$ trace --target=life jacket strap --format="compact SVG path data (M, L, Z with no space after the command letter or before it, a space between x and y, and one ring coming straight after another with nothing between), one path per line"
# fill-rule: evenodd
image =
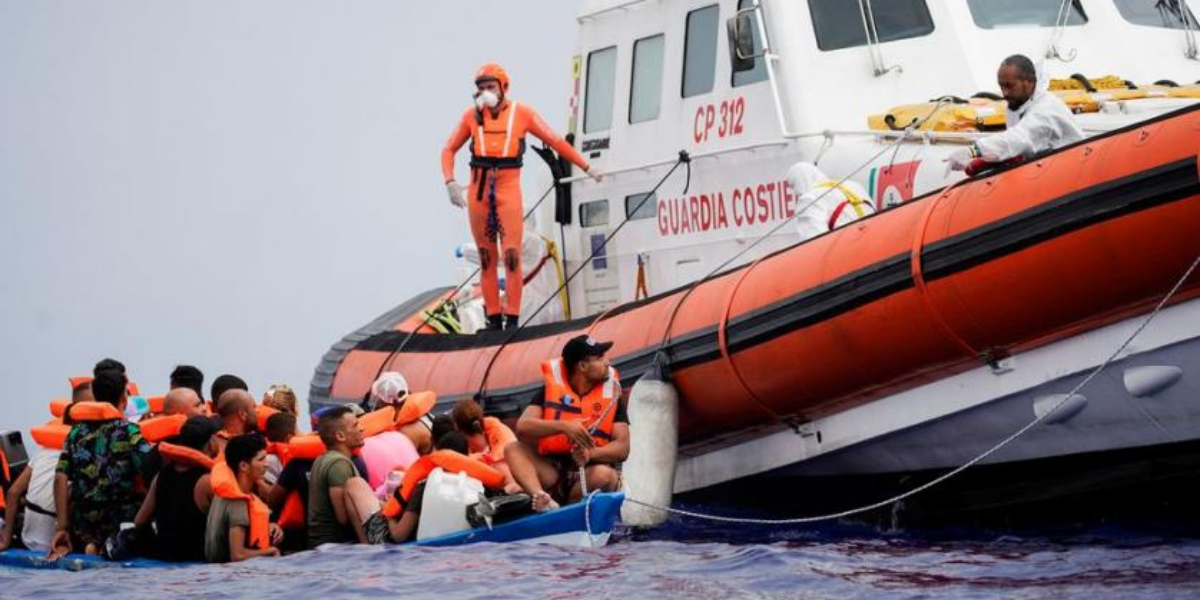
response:
M470 168L487 170L494 169L500 170L511 169L518 169L523 167L523 157L519 156L513 157L499 157L495 158L491 157L472 156L470 163Z
M35 503L30 501L26 497L25 504L25 508L41 515L52 518L56 518L57 514L53 511L48 510Z

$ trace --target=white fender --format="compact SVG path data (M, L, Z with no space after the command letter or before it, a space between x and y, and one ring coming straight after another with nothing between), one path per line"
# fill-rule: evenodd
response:
M630 438L630 454L623 468L624 490L627 498L662 507L671 506L677 457L679 396L674 384L664 381L658 361L631 389L628 407ZM627 501L623 503L621 511L622 522L626 525L640 527L652 527L662 524L667 518L668 512Z

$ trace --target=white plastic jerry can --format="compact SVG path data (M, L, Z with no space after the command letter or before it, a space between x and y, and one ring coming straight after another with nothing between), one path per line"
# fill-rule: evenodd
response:
M466 516L467 507L477 503L480 495L485 490L482 482L463 473L451 474L436 467L426 480L419 519L417 540L423 540L461 531L471 528Z

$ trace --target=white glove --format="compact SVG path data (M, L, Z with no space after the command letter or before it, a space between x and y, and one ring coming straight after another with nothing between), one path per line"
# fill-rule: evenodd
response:
M460 208L464 208L466 205L463 188L455 181L451 181L446 184L450 202L453 206Z
M943 161L949 163L949 168L955 171L964 171L975 157L971 146L955 149L951 154L946 157Z
M604 174L597 169L593 167L589 167L586 173L594 182L599 182Z

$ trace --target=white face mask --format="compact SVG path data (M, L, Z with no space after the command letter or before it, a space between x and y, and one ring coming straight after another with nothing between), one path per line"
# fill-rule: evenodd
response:
M480 109L489 108L493 108L497 106L499 102L499 97L495 92L488 90L484 90L484 91L477 93L475 99L476 106Z

